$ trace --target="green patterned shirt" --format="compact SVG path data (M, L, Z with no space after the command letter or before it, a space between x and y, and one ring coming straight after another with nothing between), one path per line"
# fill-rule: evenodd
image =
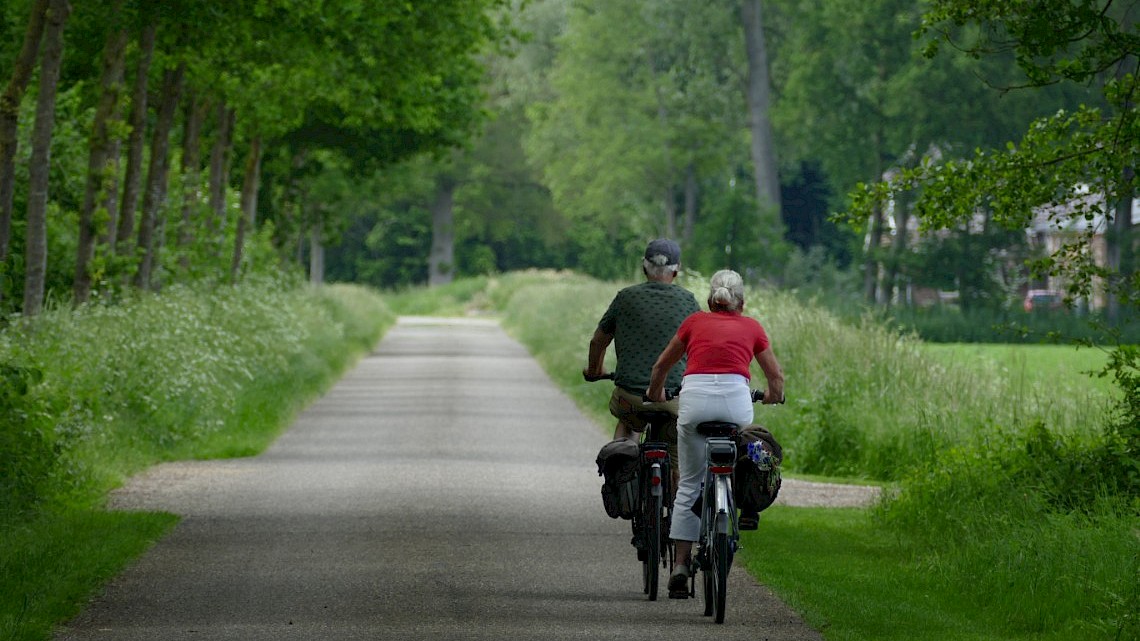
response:
M620 290L597 325L599 330L614 337L617 360L614 383L632 392L643 394L648 387L653 365L683 320L700 309L692 293L678 285L649 281ZM666 381L666 388L672 389L680 386L685 366L685 357L670 371Z

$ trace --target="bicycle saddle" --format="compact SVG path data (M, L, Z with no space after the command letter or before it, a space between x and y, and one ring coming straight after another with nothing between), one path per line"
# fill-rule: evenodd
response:
M718 437L725 438L730 437L738 431L738 426L734 423L718 421L707 421L697 425L696 429L697 433L707 437Z

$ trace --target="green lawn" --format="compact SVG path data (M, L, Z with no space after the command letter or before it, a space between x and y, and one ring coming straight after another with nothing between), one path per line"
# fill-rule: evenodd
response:
M1113 639L1116 633L1113 622L1103 622L1103 627L1087 625L1084 621L1044 632L1025 628L1025 622L1012 621L1007 615L1012 594L993 593L981 585L965 583L942 570L935 554L903 545L886 530L875 526L869 510L849 509L794 508L776 506L763 513L758 531L743 533L741 559L747 568L831 641L977 641ZM979 576L990 569L978 567Z
M995 365L1007 376L1016 381L1022 381L1029 387L1037 384L1056 385L1060 389L1072 389L1085 391L1089 393L1112 393L1115 389L1111 379L1095 376L1107 363L1107 354L1103 349L1060 345L989 344L940 344L931 343L923 345L923 351L940 362L948 365L961 364Z

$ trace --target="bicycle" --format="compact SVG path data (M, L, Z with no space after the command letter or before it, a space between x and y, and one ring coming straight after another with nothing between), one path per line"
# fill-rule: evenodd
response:
M696 425L696 432L706 437L705 452L705 475L701 492L701 523L693 559L702 576L702 588L704 603L704 616L713 616L716 623L724 623L727 595L727 578L736 552L739 547L740 530L734 496L733 479L737 457L736 439L739 427L733 423L718 421L707 421ZM751 390L753 403L763 400L763 390ZM690 596L695 596L696 589L695 573L690 580Z
M642 565L643 591L651 602L658 599L660 569L665 568L667 577L673 570L675 558L673 542L669 537L669 526L671 522L673 486L672 462L668 452L668 445L663 437L666 426L676 418L668 411L654 410L637 411L638 416L649 423L638 446L640 451L638 468L639 478L638 500L633 519L634 544ZM614 380L613 372L596 377L584 377L587 381Z

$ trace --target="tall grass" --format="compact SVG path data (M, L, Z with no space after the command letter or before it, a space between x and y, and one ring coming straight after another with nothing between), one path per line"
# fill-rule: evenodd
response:
M973 440L990 428L1018 431L1029 425L1043 424L1060 433L1092 438L1112 398L1092 391L1085 374L1077 370L1046 385L1006 377L995 362L949 363L925 353L918 339L900 334L869 319L854 327L821 307L804 304L793 296L769 290L754 290L747 293L746 312L759 318L767 330L786 377L787 406L757 408L757 421L770 424L788 444L788 469L809 473L895 481L918 462L933 460L939 451ZM586 346L601 315L621 284L550 276L544 283L511 283L511 275L502 279L514 293L504 307L504 322L556 379L567 385L571 395L604 407L605 386L582 384L579 370L585 365ZM707 282L692 273L679 281L703 301L707 296ZM752 379L762 386L763 378L755 368Z
M319 387L339 374L350 358L372 344L392 316L377 295L344 286L316 289L260 278L237 286L212 290L180 287L113 305L94 304L77 309L54 309L30 321L20 321L0 333L0 364L8 374L0 434L10 461L1 477L0 512L25 510L44 502L95 501L124 475L154 460L191 456L229 456L253 453L279 428L283 418L303 405Z

